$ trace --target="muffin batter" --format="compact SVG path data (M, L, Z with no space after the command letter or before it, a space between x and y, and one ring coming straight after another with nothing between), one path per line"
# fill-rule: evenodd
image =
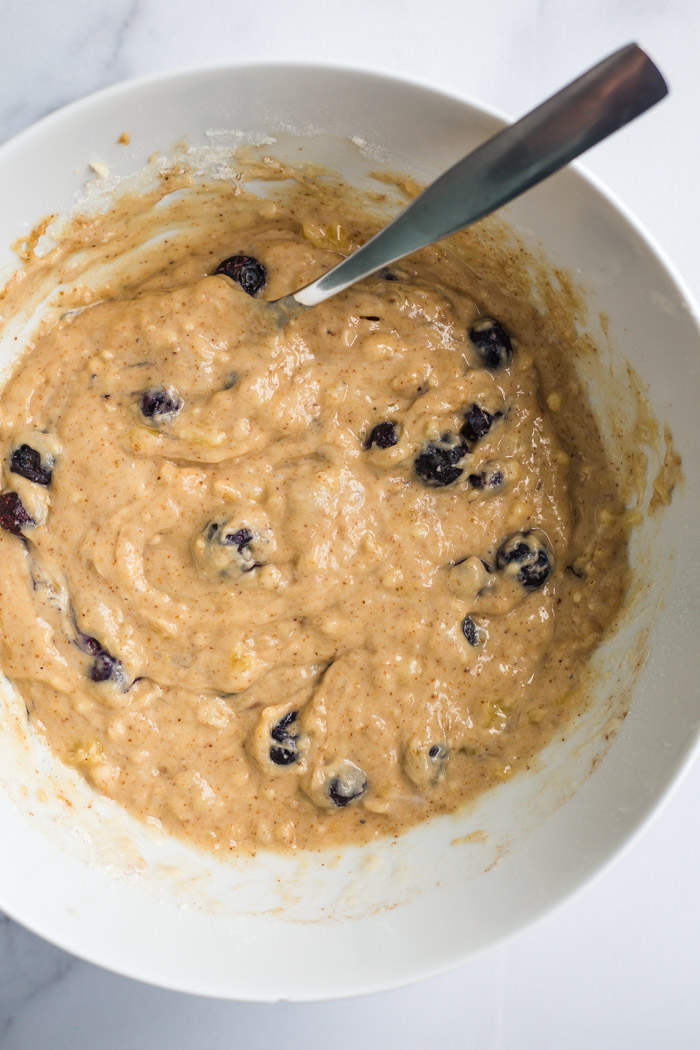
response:
M95 293L77 291L23 354L0 399L1 667L23 696L31 719L62 759L139 817L215 851L324 846L397 833L432 814L450 811L523 766L582 705L585 662L622 603L626 566L623 504L571 363L576 336L566 311L536 309L524 296L514 268L493 265L493 245L474 231L420 252L277 329L263 304L314 279L373 233L380 221L361 197L333 179L293 171L294 181L261 200L237 181L166 180L152 197L122 198L110 213L76 224L47 258L30 262L24 279L68 272L72 260L99 250L123 265ZM164 220L179 220L126 267L127 250L156 233ZM290 173L273 165L267 176L287 181Z

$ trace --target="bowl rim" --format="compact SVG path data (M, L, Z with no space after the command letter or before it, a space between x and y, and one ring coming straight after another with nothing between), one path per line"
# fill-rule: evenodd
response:
M380 80L417 89L465 106L504 126L512 121L502 110L439 84L431 79L408 75L377 64L306 61L302 59L261 59L257 60L202 63L181 66L125 79L82 96L45 114L0 144L0 165L48 127L68 121L103 102L138 93L150 85L194 81L206 74L274 71L336 73ZM402 977L347 990L284 998L299 1001L322 1001L341 997L346 998L395 989L439 976L480 957L521 935L578 897L588 886L601 877L631 849L650 824L661 815L673 795L700 756L700 728L694 738L690 737L686 752L664 789L600 865L580 878L549 905L459 960L452 957L442 964L427 969L418 967L411 978ZM604 202L615 211L669 279L694 324L700 348L700 306L689 286L665 250L621 198L577 160L566 166L593 189ZM165 988L213 998L230 999L235 997L182 984L163 981L149 974L140 974L138 965L130 970L108 962L87 950L76 948L69 938L49 934L25 915L15 914L3 904L2 911L27 929L75 956L109 971ZM262 991L260 995L245 1001L276 1002L280 998Z
M378 64L348 64L341 62L322 62L299 59L263 59L257 60L203 63L179 66L165 70L127 78L89 93L49 111L0 144L0 164L6 156L42 132L45 126L70 118L97 103L131 93L156 83L194 79L204 73L272 69L277 70L334 72L371 77L406 85L473 108L504 127L516 120L499 108L440 85L432 80L397 72ZM675 285L700 334L700 303L667 252L621 197L577 159L564 167L563 171L572 170L587 183L615 210L620 214L636 235L652 253Z

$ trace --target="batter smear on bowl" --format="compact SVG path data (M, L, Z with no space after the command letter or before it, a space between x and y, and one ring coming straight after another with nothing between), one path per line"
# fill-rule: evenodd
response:
M118 197L111 210L66 226L53 247L4 292L8 315L28 292L51 280L58 309L26 348L0 396L1 668L23 696L32 722L64 761L79 768L93 785L140 817L216 852L323 846L395 834L433 814L449 812L522 767L581 709L587 660L620 608L626 585L627 548L623 500L574 369L576 327L555 301L534 306L524 291L522 272L491 237L474 230L405 260L277 329L263 305L315 278L376 231L381 221L363 197L327 175L319 177L267 164L272 190L265 199L245 190L245 179L204 181L173 171L149 194Z

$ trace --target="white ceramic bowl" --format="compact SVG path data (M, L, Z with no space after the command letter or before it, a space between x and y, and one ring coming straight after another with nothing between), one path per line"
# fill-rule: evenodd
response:
M260 856L225 866L142 827L55 762L44 745L26 730L22 705L7 687L0 696L0 907L20 922L72 952L124 974L173 988L224 997L264 1000L329 998L396 986L455 966L523 927L573 893L629 841L663 797L691 754L698 733L700 653L695 634L700 602L696 529L700 492L694 457L699 445L700 336L689 296L659 253L620 206L580 173L568 169L508 208L506 216L529 246L578 277L591 306L589 328L606 352L585 373L613 458L618 452L616 428L631 430L636 403L624 369L628 357L645 383L654 414L671 425L675 444L687 463L686 480L666 514L645 518L634 536L632 558L637 582L624 626L596 656L601 676L595 705L566 740L549 746L538 770L501 785L462 813L420 826L401 838L331 855ZM46 213L65 211L83 187L89 159L105 161L117 175L141 169L155 149L167 150L182 136L193 146L283 134L273 153L301 144L304 157L333 165L357 183L378 167L404 171L426 182L500 127L500 121L479 107L413 83L353 70L289 65L200 69L121 85L61 110L0 149L0 246L8 245ZM636 684L629 717L620 722L640 651L648 645L651 654ZM647 500L660 455L649 450ZM6 337L0 344L0 366L15 352ZM367 142L363 151L347 147L347 136ZM129 147L115 143L124 130L131 134ZM607 314L608 343L601 327L599 313Z

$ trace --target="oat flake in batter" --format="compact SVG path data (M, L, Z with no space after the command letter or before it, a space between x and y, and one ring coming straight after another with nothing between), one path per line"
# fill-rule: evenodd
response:
M111 212L72 224L53 253L31 261L5 292L2 313L9 317L27 294L71 277L58 312L23 354L0 398L1 664L56 754L133 813L202 846L224 852L365 841L450 810L518 770L576 713L586 661L622 603L627 568L623 504L571 363L577 339L570 315L553 300L537 310L527 297L522 265L481 228L413 256L276 330L261 305L317 277L374 232L381 222L363 199L335 180L298 171L266 201L244 191L245 180L203 182L172 171L154 193L120 198ZM265 177L285 180L291 173L268 163ZM101 265L99 292L89 291L88 275Z

